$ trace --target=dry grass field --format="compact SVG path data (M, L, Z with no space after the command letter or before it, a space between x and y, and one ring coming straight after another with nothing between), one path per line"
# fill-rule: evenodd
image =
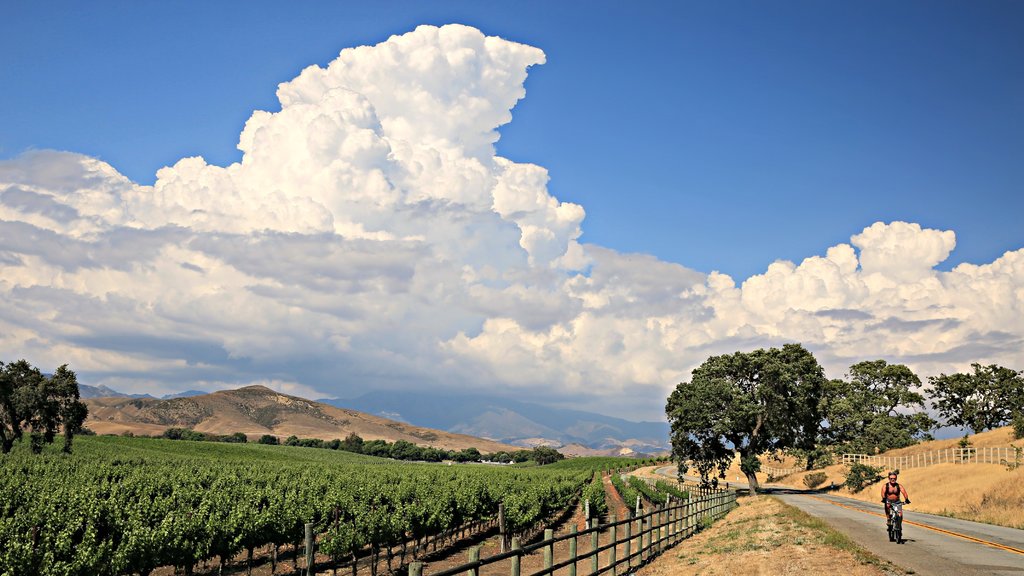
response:
M1024 529L1024 466L1011 471L1008 466L996 464L941 464L920 468L910 468L900 472L900 481L907 490L911 500L913 510ZM1024 445L1024 441L1013 441L1011 429L1007 427L978 434L970 437L973 447ZM886 456L904 456L957 447L960 439L948 439L923 443L915 446L885 453ZM837 494L871 502L880 500L881 487L885 480L879 481L854 494L845 488L837 490ZM822 469L828 475L822 487L828 487L832 481L841 486L845 480L847 466L835 465ZM806 488L802 480L808 473L795 473L784 478L777 483L798 488ZM765 465L780 467L794 464L770 462ZM767 478L763 475L758 475L762 482Z

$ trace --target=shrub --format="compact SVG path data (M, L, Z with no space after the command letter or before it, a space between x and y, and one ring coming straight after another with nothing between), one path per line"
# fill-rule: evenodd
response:
M803 479L803 483L810 489L814 489L824 483L828 475L824 472L814 472L806 475Z
M882 467L875 467L859 463L854 463L849 468L846 478L845 484L852 492L859 492L869 485L881 479L881 475Z
M1024 410L1019 410L1013 414L1012 420L1013 434L1015 439L1024 439Z
M278 438L276 436L268 434L264 434L258 441L259 444L270 445L277 445L280 443Z

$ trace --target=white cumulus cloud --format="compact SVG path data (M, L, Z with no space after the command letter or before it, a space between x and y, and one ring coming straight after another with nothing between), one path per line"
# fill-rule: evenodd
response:
M154 186L136 185L103 161L72 153L38 150L0 164L0 361L25 357L45 368L68 362L90 383L151 393L271 382L277 389L343 397L376 387L440 386L536 393L607 413L657 418L669 390L710 354L802 341L836 377L853 362L880 357L909 364L923 374L962 369L975 360L1024 368L1024 249L1007 253L995 262L938 270L955 246L955 234L903 222L873 223L844 243L797 263L781 261L741 283L721 273L705 274L646 255L579 243L585 209L550 195L546 169L500 157L493 146L524 90L528 68L545 61L538 49L453 25L422 28L375 45L346 49L326 67L313 66L278 87L280 112L255 111L240 134L241 161L223 168L191 156L159 171Z

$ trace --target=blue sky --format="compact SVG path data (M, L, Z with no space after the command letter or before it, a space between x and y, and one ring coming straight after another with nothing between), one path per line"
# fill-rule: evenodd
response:
M709 355L801 341L835 378L855 362L878 358L908 364L923 377L967 369L971 362L1024 366L1024 6L1017 2L793 2L258 2L6 3L0 28L0 361L24 357L46 369L68 361L86 383L157 394L259 383L308 397L350 397L369 389L482 389L628 417L658 419L669 390Z
M327 64L342 48L379 42L422 24L462 23L545 50L548 62L531 70L526 97L514 111L515 122L503 128L498 152L514 160L540 163L552 173L551 191L557 198L582 204L588 212L581 241L650 254L707 272L718 269L740 279L762 272L775 259L796 260L843 240L875 221L907 220L957 232L957 248L942 266L990 260L1024 243L1024 85L1024 6L1017 2L812 2L405 2L27 3L8 3L0 27L0 85L0 157L8 158L29 149L52 148L96 155L139 183L151 184L158 168L197 153L219 166L238 160L237 133L253 109L278 110L273 89L310 64Z

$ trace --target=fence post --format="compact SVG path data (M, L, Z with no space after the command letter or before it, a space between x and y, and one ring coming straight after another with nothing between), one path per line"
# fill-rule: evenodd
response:
M627 564L627 572L631 571L632 563L631 545L632 535L632 525L633 521L631 516L625 524L625 546L624 553Z
M553 542L549 541L553 539L553 529L544 529L544 540L549 543L544 548L544 568L548 571L547 574L550 574L550 570L553 564Z
M662 549L663 551L669 545L670 531L671 524L670 519L670 510L668 502L662 505L660 534Z
M517 554L511 557L511 576L520 576L521 558L521 554ZM520 551L522 548L518 537L513 537L511 540L511 549L514 551Z
M599 570L599 555L597 551L599 547L599 530L595 527L591 533L591 574L596 575Z
M610 518L611 520L611 544L609 561L612 576L616 576L617 572L616 559L616 552L618 543L617 536L617 528L616 524L617 520L616 515L612 514Z
M585 527L588 529L592 527L591 520L590 505L590 501L588 498L584 503L584 507Z
M577 572L577 565L576 561L577 555L577 528L574 524L570 529L571 537L569 541L569 558L572 562L569 566L569 576L576 576Z
M467 553L467 561L471 564L478 562L480 558L481 546L474 546L469 549ZM479 566L473 564L466 572L466 576L479 576Z
M662 505L657 507L654 517L655 523L654 532L653 536L655 540L656 544L653 549L654 554L658 554L662 551L663 539L663 524L664 506Z
M423 563L419 561L415 561L409 564L409 576L422 576Z
M646 515L642 518L641 531L640 560L643 561L650 556L649 552L651 539L650 528L651 530L651 518Z
M313 523L305 523L304 528L306 567L306 572L307 576L311 576L313 574L314 552L314 544Z

